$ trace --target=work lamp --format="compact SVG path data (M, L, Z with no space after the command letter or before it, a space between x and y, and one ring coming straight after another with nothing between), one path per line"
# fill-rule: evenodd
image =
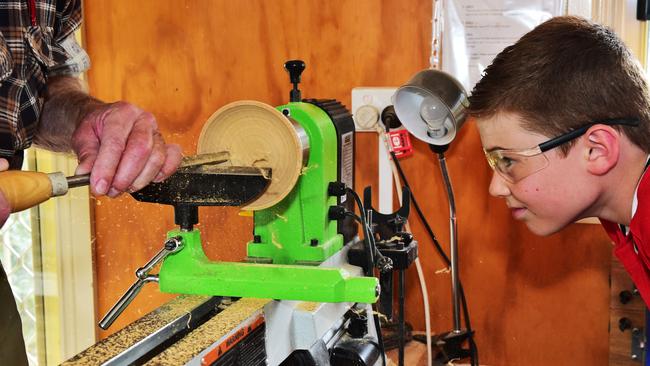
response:
M429 144L433 152L437 154L448 197L450 214L450 254L454 329L449 335L454 338L463 339L467 334L461 329L460 318L460 299L461 291L458 270L458 253L455 203L452 186L447 169L444 153L457 134L466 119L466 109L469 105L468 99L463 87L454 77L442 71L431 69L426 69L417 73L404 85L397 89L393 97L394 108L398 118L406 129L417 138Z
M467 96L461 84L452 76L442 71L431 69L427 69L417 73L410 79L408 83L398 88L393 97L394 108L399 119L407 130L415 137L435 147L444 151L454 139L465 120L468 103Z

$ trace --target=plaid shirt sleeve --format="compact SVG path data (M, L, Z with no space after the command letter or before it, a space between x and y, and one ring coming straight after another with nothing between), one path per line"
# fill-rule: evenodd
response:
M57 75L76 75L88 69L90 65L88 56L75 40L74 32L82 23L81 0L21 0L19 1L0 1L0 157L12 157L30 146L37 130L47 88L47 78Z
M88 56L84 49L78 44L74 35L74 31L80 27L82 21L81 0L58 0L56 3L57 10L55 14L53 33L52 53L55 65L49 68L48 73L50 76L55 75L77 75L87 70L90 66L90 61Z

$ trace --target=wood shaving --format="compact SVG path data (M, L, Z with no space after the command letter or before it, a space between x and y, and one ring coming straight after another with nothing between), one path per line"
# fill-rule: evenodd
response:
M260 299L244 298L237 301L217 315L191 332L182 339L172 345L145 364L149 366L160 365L181 365L185 364L191 360L212 344L220 339L256 312L261 309L272 300L266 299Z
M117 332L95 344L76 356L62 364L67 366L72 365L98 365L118 355L122 352L148 336L194 308L208 300L211 296L188 296L182 295L167 303Z

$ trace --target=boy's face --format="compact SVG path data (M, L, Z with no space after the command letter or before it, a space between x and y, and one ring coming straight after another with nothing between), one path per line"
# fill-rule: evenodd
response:
M524 221L531 231L539 235L551 235L578 219L584 216L597 194L587 180L589 175L584 174L584 155L581 151L579 142L572 148L567 156L563 158L558 147L540 154L526 156L506 152L500 154L501 150L523 150L530 149L554 136L545 136L522 129L518 115L509 113L500 113L488 119L476 119L483 147L486 151L501 156L501 174L494 171L489 188L490 194L496 197L504 198L515 219Z

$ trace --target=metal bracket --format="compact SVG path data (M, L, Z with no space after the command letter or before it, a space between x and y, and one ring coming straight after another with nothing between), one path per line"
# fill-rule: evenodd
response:
M631 331L631 352L630 357L634 360L639 362L643 362L644 357L645 345L646 341L645 334L643 328L633 328Z

